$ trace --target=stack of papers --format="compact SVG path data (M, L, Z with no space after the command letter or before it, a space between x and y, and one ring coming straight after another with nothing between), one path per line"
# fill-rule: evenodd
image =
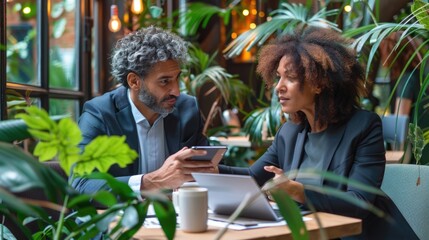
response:
M238 230L242 230L259 228L279 226L284 226L288 224L284 220L280 221L267 221L255 219L242 218L238 218L232 223L228 225L228 229ZM213 227L222 228L226 227L228 222L227 223L228 216L216 215L209 214L208 225ZM161 228L160 223L156 217L147 217L144 223L144 227L149 228ZM177 228L180 228L180 218L177 218ZM303 217L303 221L311 220L311 218L307 217Z

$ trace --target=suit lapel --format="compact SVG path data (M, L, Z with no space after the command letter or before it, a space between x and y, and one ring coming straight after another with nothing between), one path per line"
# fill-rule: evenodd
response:
M329 139L329 143L326 144L330 147L326 146L326 148L323 155L321 155L321 159L323 159L322 171L327 171L329 166L331 163L333 159L335 153L343 137L346 124L342 124L341 126L333 125L334 126L329 126L327 130L326 129Z
M298 134L294 150L293 158L291 167L291 171L296 173L293 175L288 176L293 179L295 179L296 175L297 172L294 170L297 170L302 160L302 155L304 150L304 146L306 135L308 131L308 128L306 127L299 133Z
M115 105L117 109L116 116L118 122L119 122L124 135L126 136L126 141L129 146L140 154L140 150L137 130L135 121L131 111L131 107L129 101L128 102L127 90L125 87L121 87L117 90L117 94L115 94L114 99ZM139 168L140 162L138 157L134 163L139 163L131 165L134 171L135 172L139 172Z
M136 150L139 149L137 129L136 128L136 124L129 108L125 108L118 112L117 112L116 116L119 122L121 122L121 126L123 131L126 136L126 140L128 144L129 144L131 148Z

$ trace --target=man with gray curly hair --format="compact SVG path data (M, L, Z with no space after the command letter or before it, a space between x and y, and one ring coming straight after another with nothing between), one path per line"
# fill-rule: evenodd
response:
M182 93L179 88L180 64L187 61L187 43L179 37L170 32L151 26L131 33L119 40L116 45L112 55L112 76L123 85L116 89L103 95L86 102L79 120L79 126L83 134L82 148L98 135L126 135L126 140L130 147L139 153L139 157L131 164L122 169L116 164L108 171L116 178L127 183L136 191L166 188L171 189L177 188L185 182L193 180L191 172L215 172L215 167L208 161L194 161L188 160L193 156L204 155L206 151L190 149L195 145L208 145L208 140L202 133L204 123L201 117L196 98ZM83 178L79 178L73 181L73 186L80 192L94 192L104 187L104 181Z

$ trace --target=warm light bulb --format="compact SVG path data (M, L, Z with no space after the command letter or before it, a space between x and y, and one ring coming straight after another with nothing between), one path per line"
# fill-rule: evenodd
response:
M142 13L144 9L143 6L142 0L133 0L131 6L131 12L135 14L138 14Z
M29 7L24 7L22 10L23 14L30 14L31 12L31 8Z
M121 22L118 16L118 9L117 5L113 4L112 6L111 4L111 17L108 24L108 27L111 32L118 32L121 28Z
M346 5L345 7L344 5L344 11L347 12L351 12L352 8L350 5Z

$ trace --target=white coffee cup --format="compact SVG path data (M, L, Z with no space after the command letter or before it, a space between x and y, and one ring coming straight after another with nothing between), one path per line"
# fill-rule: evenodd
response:
M207 230L208 210L208 191L206 188L198 187L187 187L185 188L179 188L178 192L179 217L179 221L180 229L185 232L203 232Z
M176 190L172 192L172 202L176 212L177 214L179 211L179 192L180 191Z

